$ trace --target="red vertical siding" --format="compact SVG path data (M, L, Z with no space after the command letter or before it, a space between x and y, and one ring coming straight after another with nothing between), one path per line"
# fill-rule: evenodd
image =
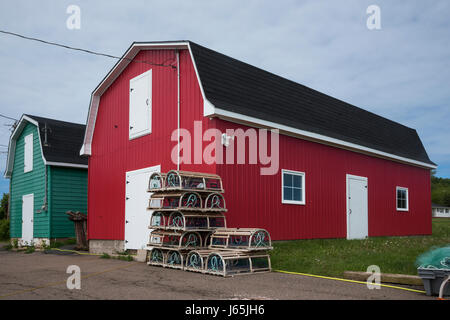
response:
M278 175L270 176L260 176L260 165L229 165L181 164L181 170L217 173L223 178L226 200L228 208L227 219L229 226L266 228L275 240L288 239L346 237L346 174L360 175L368 178L369 198L369 236L431 234L430 195L430 181L429 170L423 169L286 136L280 136L280 163ZM125 199L125 172L160 164L163 172L177 168L171 159L171 152L175 145L171 140L172 131L177 128L177 70L172 68L156 67L141 63L131 63L101 97L92 144L92 154L89 160L88 221L89 239L124 239ZM203 100L190 55L186 50L181 50L180 57L181 126L193 133L194 121L201 121L203 129L217 128L223 131L227 128L248 128L222 120L203 118ZM130 141L128 135L129 79L153 68L152 92L153 96L152 133ZM306 205L281 204L281 168L306 172ZM139 52L135 59L163 63L175 62L175 52L171 50L149 50ZM409 188L409 212L396 212L395 191L396 185Z
M89 160L89 196L88 209L89 213L88 232L90 239L109 239L124 240L125 182L125 172L161 164L161 170L165 172L172 169L176 169L176 163L171 162L171 152L176 143L171 141L172 131L177 128L177 69L165 67L155 67L142 63L130 63L115 81L101 97L95 127L92 145L92 154ZM129 122L129 80L152 68L152 133L133 140L129 140L128 130ZM202 120L206 129L210 120L203 118L203 101L193 65L188 51L184 50L180 52L180 89L182 110L181 115L181 127L192 129L194 120ZM149 50L140 52L134 59L168 64L177 62L174 50ZM193 165L181 165L182 170L214 172L215 166Z
M227 221L230 227L245 226L266 228L274 239L346 238L346 174L368 177L369 236L431 234L431 214L430 175L429 170L402 164L287 136L280 135L279 161L280 165L278 174L271 176L260 176L260 165L236 165L226 164L218 166L217 173L223 178L228 208ZM306 205L281 204L281 168L305 172L306 196ZM401 212L396 210L396 186L409 187L409 212ZM221 120L217 120L217 127L223 132L228 128L235 128L249 129L246 127Z

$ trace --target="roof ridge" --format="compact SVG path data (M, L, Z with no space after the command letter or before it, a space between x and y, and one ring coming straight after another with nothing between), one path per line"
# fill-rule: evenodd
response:
M39 116L36 116L28 114L24 114L24 115L33 119L39 122L40 122L39 119L43 121L52 121L67 124L81 126L85 127L86 126L85 124L72 122L56 119Z

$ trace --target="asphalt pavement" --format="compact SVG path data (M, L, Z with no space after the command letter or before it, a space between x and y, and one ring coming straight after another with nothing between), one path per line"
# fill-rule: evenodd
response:
M150 266L144 263L123 261L115 259L102 259L97 256L46 254L42 252L27 254L22 252L0 251L0 299L134 299L160 299L164 300L179 299L253 299L258 300L271 299L322 300L326 299L365 300L369 299L396 300L435 299L424 294L389 288L385 288L369 290L366 285L274 272L257 274L243 275L227 278L172 269ZM68 266L78 266L81 274L80 289L68 289L67 280L72 274L67 272Z

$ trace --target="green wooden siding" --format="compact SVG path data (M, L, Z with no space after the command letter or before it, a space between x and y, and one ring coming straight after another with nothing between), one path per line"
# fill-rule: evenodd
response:
M75 235L73 222L71 222L65 212L70 211L79 211L87 214L87 169L80 169L51 166L49 176L49 192L50 196L49 201L49 209L51 212L51 238L73 237Z
M11 237L16 238L22 237L22 196L28 194L34 194L34 214L33 223L34 229L33 238L49 237L48 220L49 215L47 211L38 212L44 204L45 198L45 167L41 151L38 130L34 124L28 123L25 127L21 135L17 138L13 169L11 177L11 200L10 217ZM32 132L33 136L33 170L24 174L24 157L25 137Z

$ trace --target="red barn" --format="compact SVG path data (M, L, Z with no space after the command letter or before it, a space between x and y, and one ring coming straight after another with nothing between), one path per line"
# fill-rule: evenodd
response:
M430 170L437 167L429 158L415 130L384 118L299 84L188 41L134 43L92 93L84 141L81 154L89 156L88 220L88 234L91 250L100 251L144 248L148 239L147 183L150 172L175 169L219 174L223 180L228 210L227 221L230 227L259 227L267 229L275 240L319 238L361 238L372 236L431 234L431 219ZM244 147L245 154L239 153L239 145Z

